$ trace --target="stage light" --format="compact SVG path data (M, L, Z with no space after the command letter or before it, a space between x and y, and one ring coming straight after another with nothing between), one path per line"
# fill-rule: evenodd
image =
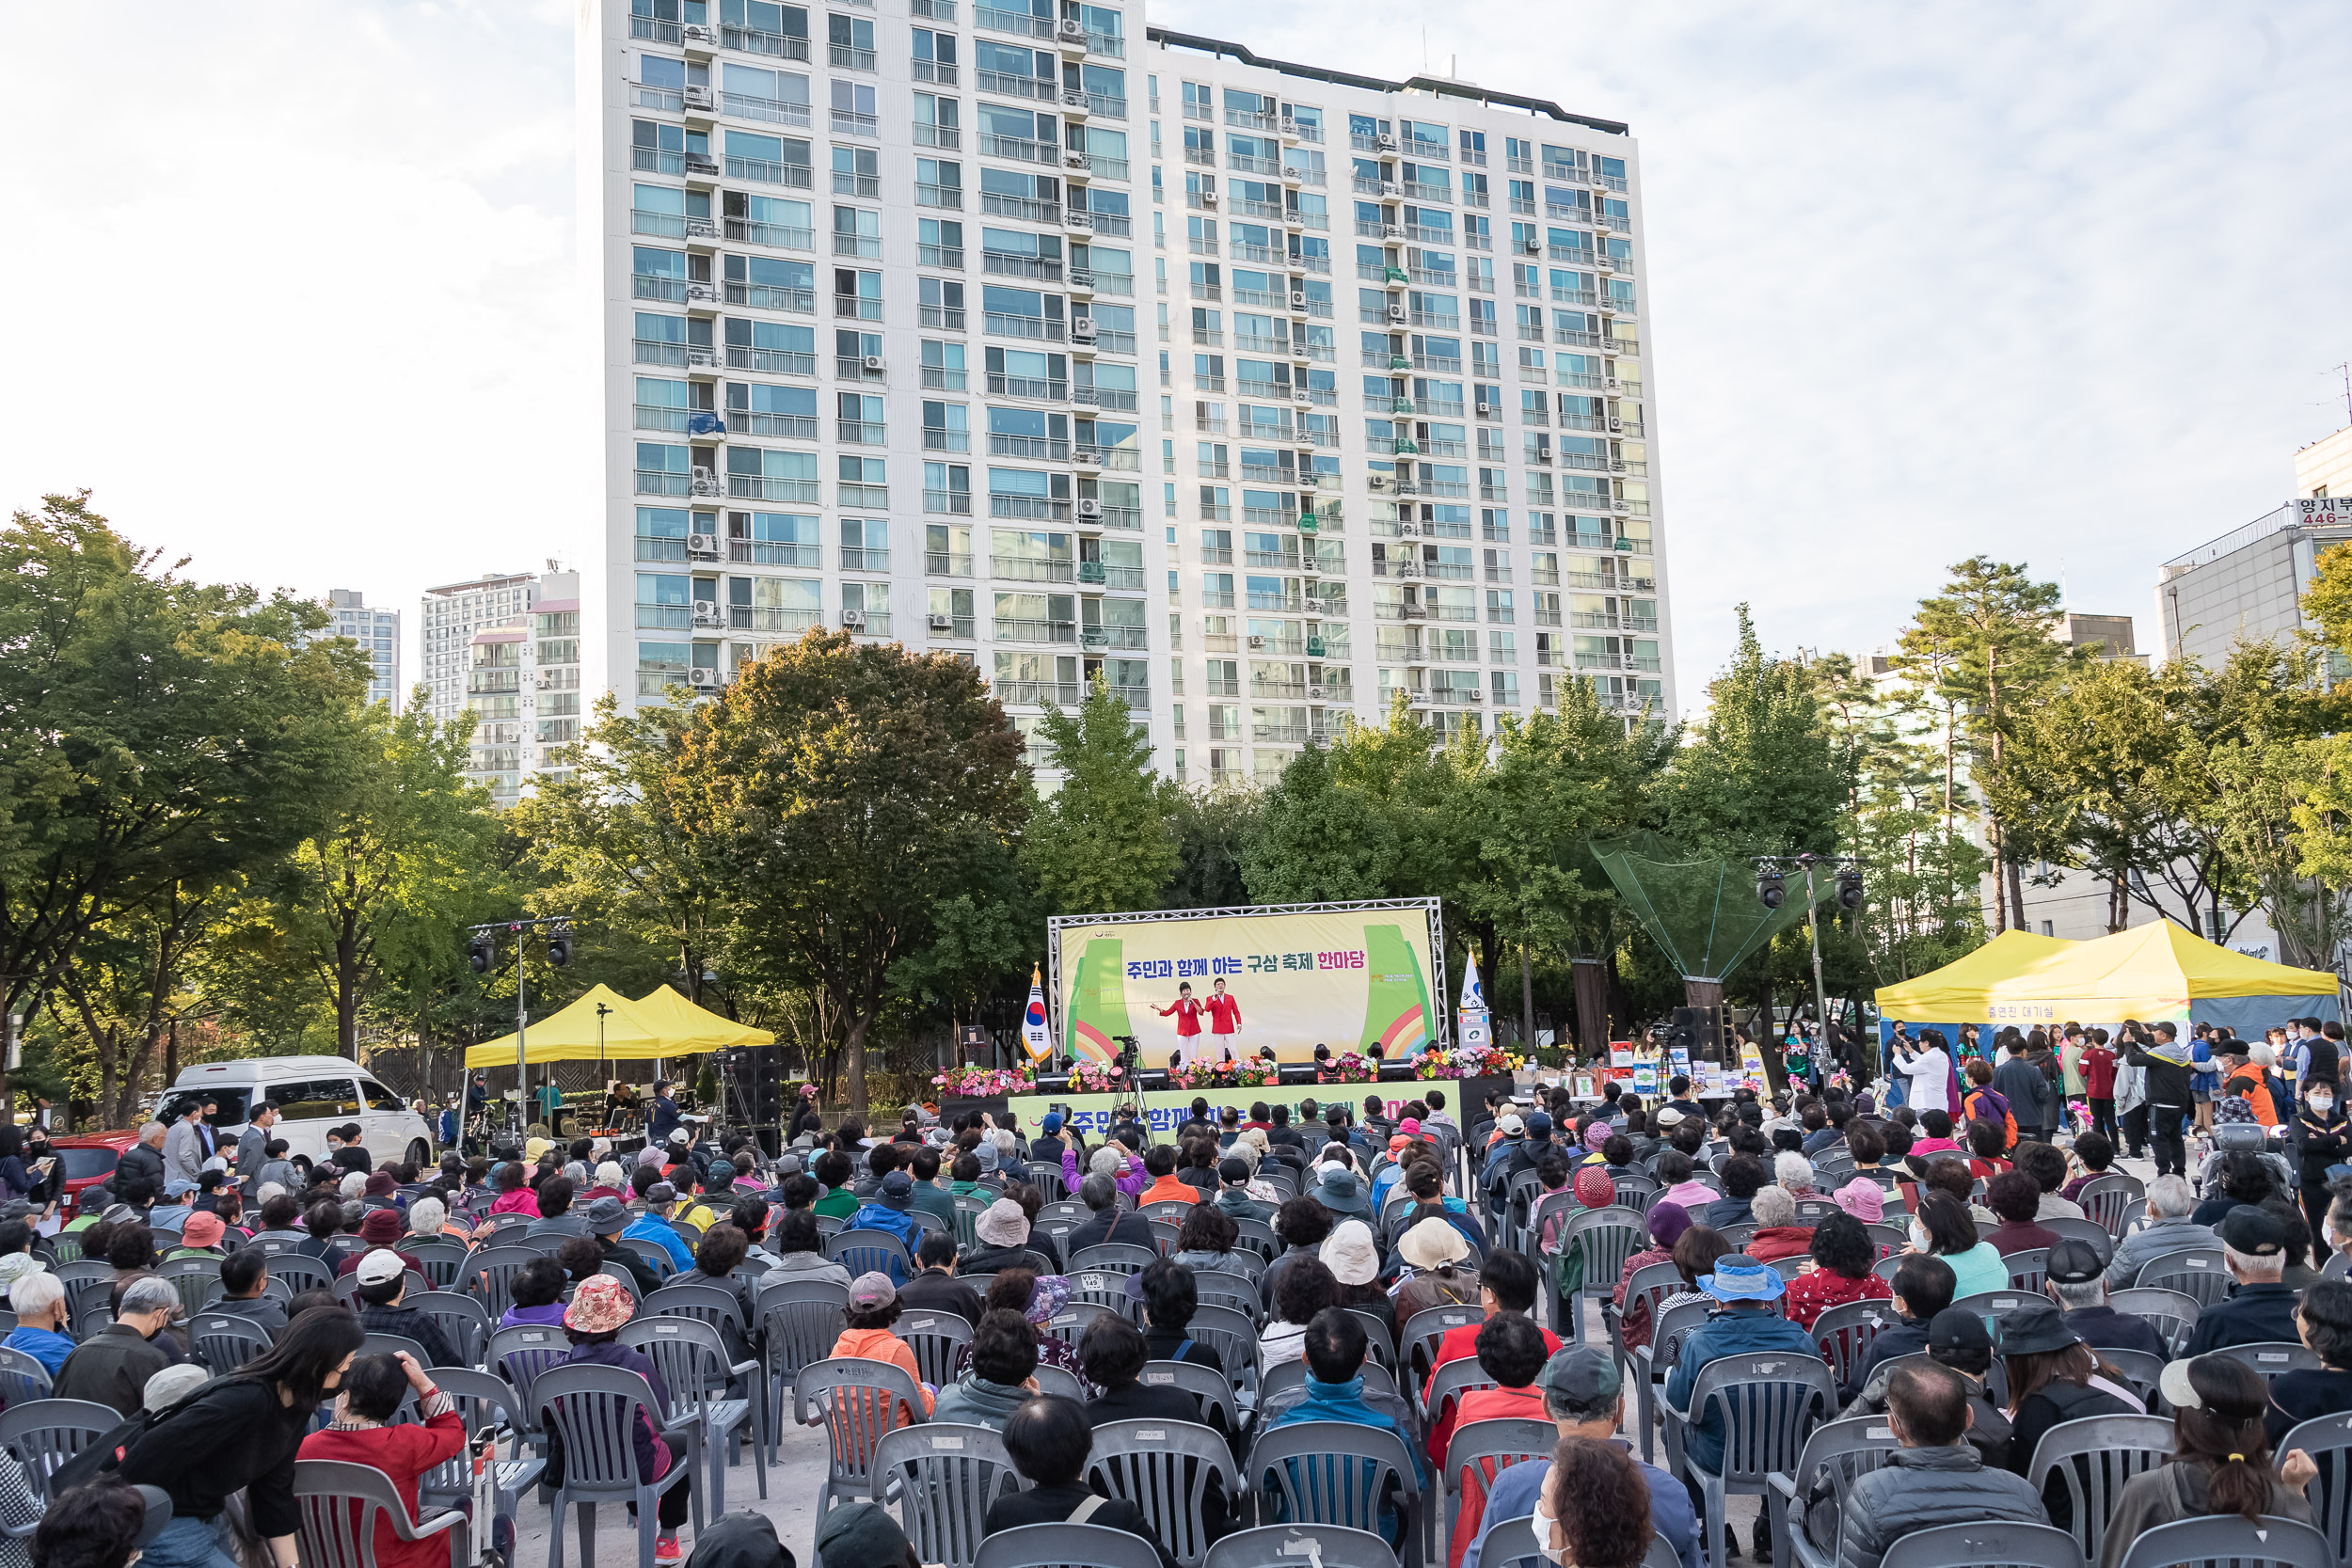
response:
M1785 885L1782 874L1776 868L1759 873L1756 888L1757 898L1770 910L1776 910L1782 906L1785 898Z
M492 938L485 934L476 936L469 945L469 964L476 974L486 974L491 968L495 958L495 943Z
M1859 869L1850 868L1838 873L1836 899L1840 907L1848 911L1858 910L1864 903L1865 894L1863 879Z

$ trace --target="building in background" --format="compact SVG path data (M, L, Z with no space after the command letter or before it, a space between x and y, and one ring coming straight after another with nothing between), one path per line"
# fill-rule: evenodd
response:
M367 692L368 703L383 702L397 713L406 695L402 683L401 613L396 610L368 607L360 591L335 589L328 595L330 625L320 636L348 638L370 657L373 667Z
M539 578L532 573L488 573L475 578L427 589L421 603L421 657L430 712L436 720L445 721L469 708L468 676L472 663L472 636L483 627L514 625L533 607L539 594ZM548 562L548 572L556 571L556 562Z
M582 715L580 581L576 572L551 570L532 580L533 601L530 610L476 628L468 640L465 656L464 709L474 717L469 777L489 786L498 805L512 804L534 777L567 777L563 750L578 742Z
M2352 426L2298 450L2294 458L2295 499L2160 566L2156 594L2164 631L2163 658L2191 657L2217 668L2239 641L2283 641L2307 628L2300 601L2314 574L2319 552L2352 540Z
M2297 497L2352 497L2352 426L2347 426L2298 451L2295 456L2295 492Z
M1025 733L1098 673L1130 699L1166 772L1192 782L1267 777L1347 714L1377 720L1399 690L1444 732L1549 705L1572 673L1593 677L1613 707L1675 712L1640 309L1645 294L1638 170L1627 127L1443 78L1389 82L1255 58L1239 47L1146 28L1141 8L1033 1L1016 10L915 0L911 20L848 7L596 3L581 13L582 250L598 273L605 544L585 590L592 658L625 705L659 700L674 684L711 691L768 645L822 625L974 661Z

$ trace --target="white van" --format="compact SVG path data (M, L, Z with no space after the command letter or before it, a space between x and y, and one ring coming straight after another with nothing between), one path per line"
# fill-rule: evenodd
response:
M361 1142L375 1164L397 1160L428 1167L435 1158L434 1128L398 1096L347 1059L329 1055L245 1058L207 1063L184 1069L159 1102L165 1107L193 1093L212 1097L217 1103L216 1126L224 1148L231 1151L246 1124L251 1105L265 1100L277 1104L279 1117L270 1133L288 1142L290 1154L307 1155L315 1162L326 1158L327 1130L356 1122L362 1130Z

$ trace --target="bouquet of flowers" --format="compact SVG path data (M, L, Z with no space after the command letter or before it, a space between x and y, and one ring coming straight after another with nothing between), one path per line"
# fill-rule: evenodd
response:
M982 1099L1007 1097L1029 1092L1033 1082L1025 1070L967 1067L935 1074L930 1082L948 1098Z
M1450 1050L1437 1046L1414 1057L1415 1076L1421 1079L1463 1079L1509 1075L1524 1063L1524 1057L1514 1055L1489 1044L1459 1047Z
M1219 1088L1258 1086L1277 1082L1278 1070L1274 1064L1253 1056L1226 1061L1195 1061L1170 1070L1169 1086L1184 1088Z
M1375 1064L1359 1053L1351 1051L1333 1054L1325 1065L1322 1081L1345 1084L1372 1082L1375 1075Z
M1074 1093L1115 1093L1128 1088L1124 1067L1116 1063L1102 1063L1082 1059L1073 1063L1070 1074L1070 1090Z

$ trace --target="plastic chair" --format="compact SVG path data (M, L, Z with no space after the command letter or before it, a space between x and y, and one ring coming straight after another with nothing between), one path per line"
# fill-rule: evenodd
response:
M1968 1564L1970 1568L2080 1568L2081 1559L2070 1534L2047 1525L2025 1522L1991 1521L1933 1527L1897 1539L1884 1555L1880 1568L1953 1568L1953 1564Z
M2025 1473L2028 1481L2045 1497L2052 1471L2062 1477L2071 1510L2069 1528L2085 1561L2099 1562L2106 1525L2123 1487L2133 1478L2169 1461L2174 1448L2174 1424L2169 1418L2144 1415L2090 1417L2056 1424L2041 1437Z
M234 1315L207 1313L193 1317L187 1325L196 1357L217 1375L225 1375L272 1347L271 1338L253 1320ZM15 1403L15 1395L9 1395L8 1403Z
M775 1465L783 1422L784 1390L805 1368L828 1358L845 1327L847 1287L830 1280L801 1278L763 1289L757 1298L762 1316L763 1377L768 1386L768 1436L770 1465Z
M653 1271L658 1281L666 1282L677 1273L675 1262L667 1250L653 1242L641 1237L624 1236L618 1239L618 1244L634 1255Z
M2135 1288L2111 1291L2107 1302L2112 1307L2145 1319L2154 1326L2170 1354L2177 1356L2185 1350L2203 1306L2198 1298L2180 1291Z
M1217 1354L1229 1376L1238 1388L1246 1376L1254 1377L1255 1354L1258 1338L1253 1319L1248 1314L1229 1307L1203 1304L1198 1307L1184 1332Z
M1337 1525L1383 1536L1379 1517L1394 1497L1402 1539L1417 1549L1421 1532L1421 1495L1413 1460L1402 1438L1394 1433L1346 1422L1305 1421L1266 1431L1253 1443L1244 1468L1248 1489L1259 1496L1260 1518L1276 1518L1282 1523Z
M165 1262L155 1272L172 1284L180 1294L184 1313L192 1316L202 1308L212 1292L218 1288L221 1259L213 1258L190 1258Z
M371 1466L333 1461L296 1461L292 1486L296 1503L299 1558L305 1568L376 1568L375 1538L378 1522L389 1523L396 1539L404 1543L423 1541L454 1530L452 1561L467 1561L465 1513L454 1510L438 1511L415 1521L388 1475Z
M0 1345L0 1402L9 1407L47 1400L52 1397L53 1379L44 1365L28 1353Z
M1532 1513L1492 1524L1487 1528L1480 1560L1485 1568L1541 1568L1541 1560ZM1679 1558L1674 1558L1672 1563L1659 1563L1656 1568L1680 1568ZM1653 1541L1653 1551L1660 1543Z
M2296 1425L2276 1445L2275 1453L2280 1456L2299 1449L2308 1454L2318 1467L2318 1475L2306 1492L2319 1528L2328 1540L2338 1563L2352 1560L2352 1414L2340 1413L2311 1418ZM0 1433L5 1431L5 1419L0 1418Z
M330 1267L300 1252L272 1253L266 1264L266 1273L270 1278L283 1280L291 1291L296 1293L312 1289L331 1289L335 1277Z
M2213 1354L2228 1357L2255 1370L2268 1382L2288 1371L2318 1370L2323 1366L2319 1357L2300 1342L2279 1341L2248 1343L2217 1348Z
M1397 1568L1398 1558L1388 1543L1371 1531L1320 1524L1267 1526L1234 1531L1212 1544L1200 1568L1261 1568L1267 1564L1305 1563L1310 1568Z
M1021 1527L997 1532L981 1542L972 1568L1160 1568L1160 1559L1152 1543L1126 1531L1088 1524L1055 1523Z
M511 1386L493 1373L458 1368L434 1369L435 1386L451 1397L469 1434L477 1437L504 1424L514 1435L508 1460L493 1460L489 1467L492 1485L506 1502L502 1512L511 1517L521 1494L538 1481L547 1467L544 1459L520 1457L520 1446L537 1423ZM420 1502L463 1508L474 1492L469 1448L420 1478Z
M501 1375L515 1391L529 1422L527 1430L536 1445L544 1443L545 1429L538 1420L539 1406L532 1397L537 1377L568 1359L571 1345L561 1328L539 1325L521 1325L497 1331L490 1338L485 1356L487 1370Z
M1082 1303L1104 1308L1140 1324L1140 1304L1126 1294L1130 1273L1092 1269L1073 1269L1067 1275L1072 1286L1071 1304Z
M971 1568L978 1555L987 1510L999 1495L1018 1490L1021 1484L998 1433L986 1427L951 1423L929 1423L889 1431L877 1446L869 1468L869 1498L887 1507L894 1505L900 1524L922 1563Z
M643 1316L673 1314L691 1318L733 1335L732 1345L748 1347L750 1325L745 1322L740 1299L729 1288L700 1282L708 1276L694 1275L661 1285L641 1303Z
M1816 1320L1811 1332L1841 1389L1852 1382L1866 1359L1870 1346L1880 1332L1899 1322L1889 1301L1879 1299L1849 1302L1826 1309Z
M2012 1288L1996 1291L1981 1292L1956 1300L1953 1308L1972 1312L1984 1322L1989 1331L1994 1330L1997 1320L2029 1301L2042 1299L2038 1291L2026 1291Z
M2111 1260L2116 1240L2105 1227L2090 1219L2076 1219L2061 1216L2035 1221L2039 1225L2062 1238L2084 1240L2097 1251L2103 1265Z
M1785 1560L1788 1550L1787 1499L1770 1484L1774 1472L1792 1472L1814 1428L1836 1411L1836 1389L1826 1365L1818 1357L1771 1353L1723 1356L1703 1366L1692 1386L1687 1413L1667 1405L1669 1450L1699 1482L1705 1505L1703 1542L1722 1541L1728 1496L1763 1495L1767 1500L1776 1560ZM1719 1406L1725 1440L1722 1469L1710 1472L1689 1455L1687 1445L1679 1440L1683 1430L1704 1419L1712 1406Z
M2127 1207L2134 1198L2141 1196L2138 1182L2120 1173L2111 1172L2090 1180L2076 1193L2074 1200L2089 1219L2106 1229L2112 1239L2122 1240Z
M1634 1316L1637 1307L1645 1323L1653 1324L1661 1302L1682 1288L1678 1269L1670 1261L1645 1264L1626 1279L1625 1307L1619 1310L1612 1301L1602 1303L1601 1317L1622 1379L1632 1376L1636 1352L1625 1342L1624 1323Z
M1581 1250L1583 1260L1582 1281L1579 1292L1567 1299L1571 1323L1563 1336L1572 1341L1581 1339L1583 1304L1587 1298L1612 1296L1627 1259L1648 1244L1645 1222L1640 1211L1613 1207L1582 1212L1570 1219L1562 1234L1558 1251L1564 1254L1573 1248Z
M870 1229L846 1230L825 1241L825 1257L846 1268L853 1278L870 1272L886 1274L896 1284L903 1284L915 1272L907 1248L897 1236L885 1231Z
M32 1518L22 1526L5 1526L5 1535L29 1539L49 1501L49 1478L74 1455L121 1424L124 1418L110 1406L79 1400L44 1399L11 1404L0 1414L0 1449L18 1462L36 1507Z
M1152 1249L1125 1243L1104 1243L1081 1249L1069 1259L1069 1272L1073 1275L1085 1272L1124 1275L1138 1273L1159 1259L1159 1255Z
M1212 1425L1229 1435L1239 1433L1243 1419L1239 1402L1229 1376L1204 1365L1187 1361L1155 1360L1147 1362L1137 1380L1145 1386L1173 1386L1194 1395L1200 1402L1203 1425Z
M1817 1478L1825 1477L1830 1482L1840 1520L1844 1519L1850 1489L1860 1477L1880 1467L1899 1446L1883 1416L1831 1420L1814 1428L1793 1470L1771 1477L1770 1485L1780 1500L1787 1518L1787 1538L1798 1568L1834 1568L1838 1554L1835 1543L1828 1550L1814 1545L1805 1530L1806 1500Z
M1073 1298L1041 1325L1041 1333L1063 1340L1075 1347L1087 1329L1098 1321L1121 1318L1123 1314L1101 1304Z
M2253 1564L2275 1563L2289 1568L2334 1568L2335 1560L2325 1536L2312 1527L2279 1516L2265 1515L2254 1523L2233 1514L2182 1520L2145 1530L2126 1550L2119 1568L2179 1568L2183 1564L2207 1568L2226 1563L2233 1568L2252 1568Z
M548 1370L536 1378L530 1397L550 1433L561 1436L564 1460L564 1479L550 1505L548 1568L561 1568L564 1553L564 1512L576 1505L583 1568L593 1568L596 1506L603 1502L636 1505L640 1568L653 1568L659 1500L673 1486L689 1483L690 1466L677 1463L655 1482L640 1481L633 1438L640 1419L662 1429L661 1413L652 1406L649 1385L634 1373L600 1366L561 1366Z
M480 1367L483 1363L495 1324L482 1303L476 1298L444 1291L435 1291L405 1296L403 1303L434 1322L463 1367Z
M1187 1568L1198 1568L1208 1548L1204 1508L1212 1480L1220 1482L1229 1504L1238 1497L1240 1480L1226 1438L1204 1424L1162 1421L1111 1421L1096 1425L1084 1480L1099 1493L1135 1503L1173 1557Z
M1656 1426L1661 1382L1671 1373L1678 1360L1682 1338L1703 1323L1715 1304L1704 1298L1654 1311L1650 1340L1634 1353L1636 1370L1637 1422L1645 1463L1650 1461L1654 1452L1653 1432Z
M1152 1235L1156 1248L1162 1258L1169 1256L1176 1250L1181 1233L1181 1226L1177 1221L1153 1218L1146 1222Z
M520 1246L497 1244L495 1241L471 1256L466 1265L456 1292L479 1300L492 1323L500 1321L512 1305L512 1278L539 1255Z
M1038 1379L1040 1394L1063 1396L1084 1403L1093 1397L1094 1391L1082 1376L1066 1369L1041 1362L1032 1375Z
M1437 1550L1447 1551L1473 1485L1481 1497L1491 1489L1495 1474L1514 1464L1549 1457L1559 1438L1557 1425L1549 1420L1507 1418L1477 1420L1456 1428L1448 1439L1439 1481L1442 1492Z
M903 1315L892 1330L913 1350L923 1381L943 1388L954 1380L953 1368L960 1348L972 1340L973 1326L959 1314L942 1309L926 1309Z
M2004 1259L2011 1290L2040 1293L2046 1280L2047 1261L2047 1249L2030 1248L2007 1255Z
M1221 1270L1211 1269L1195 1272L1196 1293L1199 1303L1238 1312L1256 1324L1265 1315L1261 1294L1254 1283L1241 1275Z
M619 1342L646 1355L661 1376L670 1395L669 1425L688 1435L690 1465L707 1465L710 1514L724 1514L724 1468L739 1458L741 1439L747 1432L754 1433L755 1481L762 1499L767 1497L767 1465L754 1424L756 1360L735 1360L719 1327L698 1320L675 1315L636 1318L620 1331ZM732 1387L745 1388L743 1395L731 1395ZM721 1446L723 1439L727 1450L723 1464Z
M1036 1161L1027 1164L1025 1169L1025 1179L1028 1184L1038 1187L1048 1204L1066 1200L1067 1192L1061 1168L1057 1163Z
M2113 1348L2100 1348L2095 1352L2099 1359L2122 1374L2126 1383L2141 1399L2152 1413L2157 1408L2158 1389L2166 1357Z
M469 1248L452 1238L423 1239L408 1238L402 1248L415 1259L434 1291L447 1291L455 1283L469 1255Z
M896 1365L858 1358L823 1359L801 1370L794 1386L794 1416L799 1425L824 1425L828 1440L828 1474L818 1492L817 1513L819 1520L834 1503L868 1491L871 1463L881 1439L890 1431L925 1422L924 1399L914 1379Z
M421 1369L435 1364L421 1342L409 1337L386 1333L370 1332L365 1337L358 1354L364 1355L406 1354Z
M1349 1307L1348 1311L1363 1328L1367 1338L1367 1362L1377 1364L1393 1374L1397 1368L1396 1354L1388 1324L1375 1313L1363 1307Z
M2153 1257L2141 1265L2132 1282L2134 1288L2169 1289L2194 1297L2202 1307L2223 1299L2233 1284L2222 1251L2217 1247L2195 1247L2171 1250Z
M1487 1314L1475 1303L1427 1308L1416 1313L1399 1327L1396 1338L1398 1370L1417 1384L1425 1383L1438 1347L1445 1335L1459 1327L1484 1323Z
M1440 1365L1425 1383L1419 1404L1423 1429L1432 1432L1445 1418L1449 1405L1469 1392L1500 1386L1499 1383L1484 1370L1475 1357L1460 1357Z

